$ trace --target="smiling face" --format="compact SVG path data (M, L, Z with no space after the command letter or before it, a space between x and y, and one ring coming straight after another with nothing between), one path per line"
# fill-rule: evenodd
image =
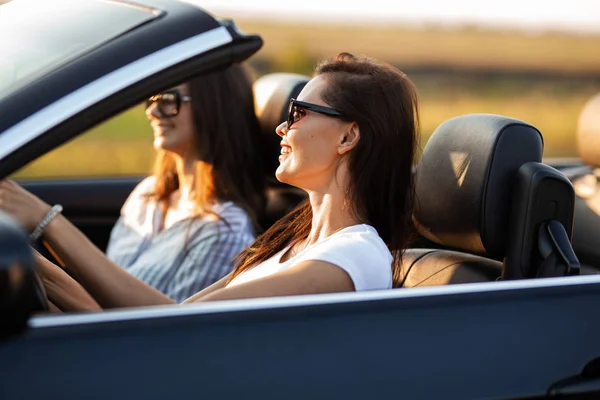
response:
M325 115L299 107L294 116L294 122L288 130L286 121L277 127L276 132L281 138L281 153L279 157L280 164L276 171L276 178L282 182L307 190L318 190L326 188L335 176L342 155L348 151L348 136L355 124L343 121L342 119ZM298 97L298 100L326 107L332 107L321 99L321 93L328 84L325 75L319 75L308 82Z
M188 155L194 147L195 139L195 127L193 119L191 103L187 100L189 95L188 86L184 84L172 89L178 92L181 100L176 115L171 116L165 115L164 110L169 114L177 105L170 101L165 101L160 105L156 102L150 104L146 111L146 115L153 129L154 137L154 148L157 150L164 150L175 153L181 156ZM173 91L165 91L169 93ZM159 109L162 108L163 112Z

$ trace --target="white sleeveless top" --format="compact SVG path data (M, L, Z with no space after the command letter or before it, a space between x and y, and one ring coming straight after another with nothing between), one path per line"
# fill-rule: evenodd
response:
M316 260L328 262L337 266L347 272L353 282L356 291L383 289L390 289L392 285L392 256L386 245L372 226L364 224L347 227L308 247L284 262L280 262L281 257L291 247L288 246L267 260L245 271L232 280L227 286L233 286L268 276L290 268L303 261Z

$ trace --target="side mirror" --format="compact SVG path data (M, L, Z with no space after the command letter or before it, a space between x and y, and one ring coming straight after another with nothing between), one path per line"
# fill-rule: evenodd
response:
M5 213L0 212L0 340L18 334L26 329L29 317L35 312L40 310L39 298L36 294L39 286L34 268L35 264L33 253L29 245L29 239L27 234L16 221Z

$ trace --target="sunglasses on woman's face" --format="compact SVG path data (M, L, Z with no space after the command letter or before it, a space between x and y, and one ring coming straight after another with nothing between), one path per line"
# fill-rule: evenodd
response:
M316 112L323 115L334 117L341 117L342 115L340 112L332 108L327 107L311 103L301 101L291 98L289 105L287 119L287 129L289 130L293 124L298 121L301 117L300 112L307 110Z
M157 110L160 117L165 118L170 118L178 115L182 103L192 101L191 97L182 95L176 90L173 90L155 95L149 98L146 102L146 109L148 109L152 104L156 104Z

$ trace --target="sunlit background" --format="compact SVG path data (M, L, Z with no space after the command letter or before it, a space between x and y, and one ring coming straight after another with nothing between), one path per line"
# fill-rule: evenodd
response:
M360 2L338 1L304 1L300 2L255 0L185 0L197 4L219 17L233 18L244 32L260 34L264 40L264 47L248 61L258 76L272 72L296 72L310 75L317 61L344 51L371 56L392 63L408 74L418 86L421 102L422 146L437 126L446 119L463 114L480 112L502 114L529 122L540 129L545 139L544 157L577 157L576 134L578 116L586 101L600 91L600 0L571 0L567 2L545 2L534 0L473 1L445 0L396 1L372 0ZM137 107L96 128L92 132L64 146L64 152L85 149L109 161L112 174L147 173L152 159L151 132L141 108ZM62 155L56 151L20 172L21 176L81 174L76 168L57 172ZM106 174L106 166L97 171L88 167L86 174Z

